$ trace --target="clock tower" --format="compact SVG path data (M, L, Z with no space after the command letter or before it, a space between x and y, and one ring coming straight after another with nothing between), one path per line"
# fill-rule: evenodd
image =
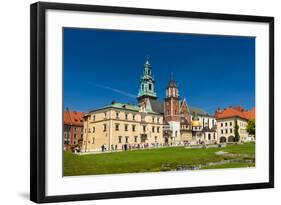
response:
M171 79L166 89L166 95L164 103L164 118L165 120L169 125L172 132L172 137L171 135L172 141L180 141L180 101L179 90L177 85L174 79L171 76Z

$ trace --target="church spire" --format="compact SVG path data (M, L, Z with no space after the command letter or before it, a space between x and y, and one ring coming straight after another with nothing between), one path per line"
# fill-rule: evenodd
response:
M179 98L179 90L177 85L173 77L172 72L171 74L171 78L168 85L166 89L166 97L168 98L170 97Z
M146 61L144 65L143 75L141 76L140 81L140 85L138 95L138 100L141 100L139 99L147 97L150 98L157 99L157 95L155 91L155 81L152 74L152 67L149 61L149 57L147 55Z

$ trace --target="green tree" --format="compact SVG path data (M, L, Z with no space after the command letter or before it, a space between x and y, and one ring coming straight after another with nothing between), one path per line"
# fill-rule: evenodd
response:
M239 131L239 126L237 120L235 120L235 124L234 129L235 139L234 137L235 141L235 142L239 142L240 138Z
M249 134L251 135L255 135L255 119L250 119L248 122L246 129Z

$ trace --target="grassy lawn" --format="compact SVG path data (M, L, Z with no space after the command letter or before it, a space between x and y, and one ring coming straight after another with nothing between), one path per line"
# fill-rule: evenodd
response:
M162 148L158 149L145 150L141 150L122 152L82 155L76 155L69 152L64 152L64 176L87 175L104 174L127 173L149 172L166 171L174 170L179 166L194 166L205 165L211 162L219 162L224 160L235 159L243 160L244 159L255 159L255 144L251 143L244 143L246 144L234 145L229 145L224 148L200 148L188 149L181 147ZM231 163L209 166L205 166L204 169L227 168L231 168L255 166L253 162L231 162ZM228 153L244 155L242 156L233 156L215 155L219 151L223 151Z

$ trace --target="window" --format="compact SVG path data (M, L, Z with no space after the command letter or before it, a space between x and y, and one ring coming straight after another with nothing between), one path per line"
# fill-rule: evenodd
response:
M232 126L232 122L230 122L230 126Z
M135 133L136 128L135 130L136 126L137 125L132 125L132 132L133 130Z
M146 132L146 126L143 126L143 132Z
M106 111L105 113L104 111L104 117L106 120L107 115Z
M208 140L211 140L211 134L209 132L208 136Z
M76 134L74 134L74 139L76 139Z
M106 131L106 124L103 125L104 127L103 131Z
M223 123L221 123L221 127L223 127Z
M159 137L155 136L155 142L157 142L157 138Z
M95 120L95 115L92 116L93 120L94 122Z
M160 118L157 118L157 122L160 123Z
M160 127L157 127L157 133L161 132L160 131Z
M155 118L153 116L152 118L152 122L154 123L155 122Z
M92 140L92 144L95 144L95 138L93 136Z
M152 126L152 132L155 132L155 126Z
M221 134L223 134L223 130L221 130Z
M225 126L227 126L227 122L225 122Z
M125 131L128 131L128 124L125 124Z
M95 127L93 127L93 134L95 131Z
M178 134L178 133L176 130L175 135L176 138Z
M116 119L119 119L119 112L116 112Z
M151 92L152 88L152 84L149 84L149 89Z
M135 115L134 113L132 117L133 119L134 121L135 119Z
M232 129L230 129L230 133L232 133Z
M115 130L118 131L119 131L119 124L115 124Z
M125 117L126 121L128 118L128 114L126 112Z
M76 131L76 127L75 126L74 131Z
M137 136L134 137L134 142L137 143Z
M228 129L226 129L225 131L226 135L228 133Z
M119 136L118 138L118 142L121 143L122 143L122 136Z
M128 142L129 137L127 136L125 138L127 144Z

